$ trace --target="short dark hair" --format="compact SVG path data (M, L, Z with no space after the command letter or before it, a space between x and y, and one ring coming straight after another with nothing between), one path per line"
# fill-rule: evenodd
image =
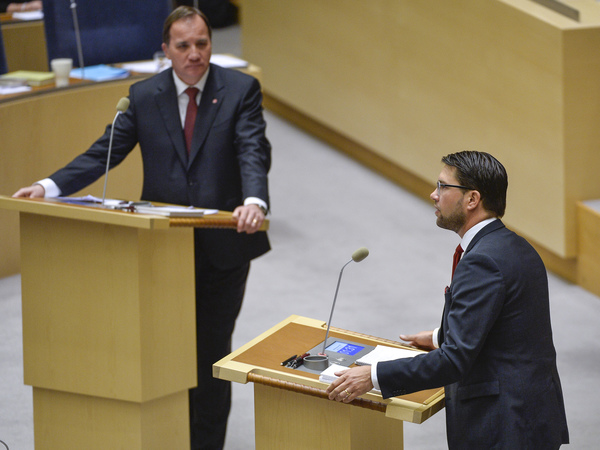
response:
M478 191L481 195L484 208L488 211L493 212L500 218L504 215L506 207L506 196L508 185L508 176L504 167L498 160L488 153L473 151L463 151L447 155L441 159L443 163L456 169L456 177L458 182L462 185Z
M173 23L179 20L197 15L201 17L206 24L208 29L209 37L212 41L212 29L208 17L202 12L198 9L194 7L190 6L179 6L171 12L165 21L163 29L163 42L168 45L170 41L170 30Z

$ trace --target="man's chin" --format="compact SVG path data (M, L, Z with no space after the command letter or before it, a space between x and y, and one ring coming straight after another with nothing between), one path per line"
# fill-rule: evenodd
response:
M206 72L207 68L203 67L202 68L186 68L182 74L177 73L180 79L190 85L197 83L204 75Z
M446 220L440 215L441 216L438 216L436 220L436 224L438 227L452 231L455 231L453 225L455 224L450 223Z

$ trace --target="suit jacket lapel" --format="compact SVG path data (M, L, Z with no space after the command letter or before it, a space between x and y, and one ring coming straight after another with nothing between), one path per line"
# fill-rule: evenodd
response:
M465 254L469 252L478 241L486 235L501 228L505 226L502 221L499 219L490 223L480 230L474 237L469 244L467 249L465 250Z
M197 115L192 143L192 148L190 154L189 163L190 165L199 153L213 124L218 111L225 95L226 90L219 73L219 68L211 64L209 74L204 89L202 93Z
M161 115L167 129L168 134L172 142L176 152L183 165L187 166L188 162L188 158L186 146L181 124L177 95L173 80L172 69L164 71L161 75L162 79L157 86L155 97L156 102Z
M501 228L505 226L500 219L498 219L489 224L480 230L474 237L469 244L463 255L463 259L467 253L471 250L478 241L486 235ZM445 340L445 331L447 324L447 313L450 309L452 304L452 291L446 287L444 298L445 298L445 303L442 316L442 322L440 326L440 335L443 342ZM440 346L442 342L439 342Z

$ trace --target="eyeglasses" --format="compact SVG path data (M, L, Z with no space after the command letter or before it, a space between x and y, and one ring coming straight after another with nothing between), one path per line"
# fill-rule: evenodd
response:
M460 185L458 185L446 184L439 181L437 181L437 193L439 197L442 188L450 187L462 189L471 190L472 188Z

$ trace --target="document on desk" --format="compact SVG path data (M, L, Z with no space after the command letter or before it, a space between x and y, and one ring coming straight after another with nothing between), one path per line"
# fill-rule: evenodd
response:
M12 18L15 19L26 21L37 20L41 20L44 18L43 11L25 11L21 12L16 12L12 13Z
M127 63L123 63L121 67L131 72L141 74L148 73L150 74L162 72L162 71L172 66L170 60L154 61L156 60L150 60L144 61Z
M192 218L198 218L207 215L216 214L219 210L179 206L135 206L135 213L158 215L181 218L189 217Z
M418 350L412 350L392 347L381 345L377 345L374 350L373 350L366 355L360 358L356 362L357 365L371 365L378 362L387 361L404 358L411 358L419 354L425 353L424 351Z
M211 57L210 62L225 68L243 68L248 66L248 62L244 60L231 55L223 54L212 54Z
M33 89L29 86L5 86L0 84L0 95L6 95L19 93L31 91Z
M103 64L89 66L82 68L84 69L78 68L72 69L69 77L81 79L83 74L84 79L98 82L126 78L129 76L129 71L123 68L119 68Z
M61 202L82 205L98 205L103 203L103 199L90 195L78 197L57 197L56 199ZM130 202L120 200L112 199L104 199L104 206L114 207L130 203Z
M325 383L330 384L338 378L335 374L337 372L342 372L350 368L336 364L331 364L327 369L322 372L319 377L319 381ZM381 395L381 391L377 389L373 389L369 392L373 392Z
M378 345L370 352L356 361L356 365L371 365L378 362L398 359L403 358L411 358L415 356L426 352L419 350L412 350L379 345ZM319 381L324 383L331 384L334 380L338 378L335 374L337 372L342 372L350 368L336 364L332 364L320 374ZM370 392L381 394L381 390L374 389Z
M218 213L217 209L208 209L198 208L191 206L168 205L162 206L154 206L151 202L143 201L138 202L112 199L105 199L103 204L103 199L90 195L79 197L56 197L60 202L89 206L106 207L110 209L123 210L135 213L157 215L182 218L186 217L197 218Z

